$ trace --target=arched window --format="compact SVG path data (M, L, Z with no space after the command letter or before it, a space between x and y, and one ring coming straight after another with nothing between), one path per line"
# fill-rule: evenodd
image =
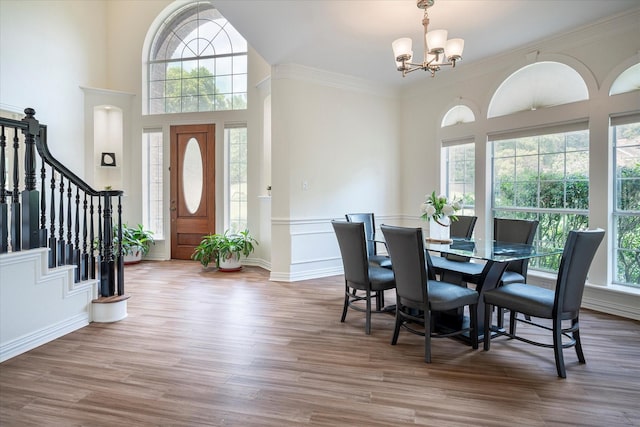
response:
M200 1L185 5L166 18L157 29L149 50L147 83L148 107L149 114L213 111L247 109L247 42L216 9L207 1Z
M613 95L635 91L640 89L640 62L627 69L618 76L613 84L612 84L609 95Z
M589 123L583 119L575 121L531 128L515 129L488 135L492 156L492 212L494 217L539 220L536 239L560 247L564 244L569 230L585 228L589 223ZM589 99L587 87L580 74L568 65L556 62L540 62L523 67L508 77L495 92L489 107L488 118L520 112L545 108ZM530 267L550 271L558 271L560 256L530 260Z
M441 169L445 186L444 191L447 197L462 198L463 206L460 215L475 215L475 142L473 138L464 138L446 141L442 143L441 158ZM444 116L441 123L442 128L459 124L476 122L475 115L467 105L459 104L451 108Z
M445 115L442 120L441 127L451 126L462 123L469 123L475 121L475 116L472 110L468 106L464 105L456 105L449 110Z
M533 110L585 100L589 98L587 86L578 72L566 64L555 62L539 62L521 68L509 76L496 91L490 103L488 111L488 118L496 117L523 111Z

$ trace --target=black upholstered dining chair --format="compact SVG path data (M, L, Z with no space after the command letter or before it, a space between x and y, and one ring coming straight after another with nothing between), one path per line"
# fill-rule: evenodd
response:
M428 252L424 248L422 228L408 228L382 225L381 229L384 235L388 250L391 256L396 285L396 321L391 344L396 345L401 326L412 333L424 336L424 359L426 363L431 363L431 337L447 337L469 332L474 350L478 348L478 335L476 319L476 312L479 294L474 290L454 284L435 280ZM433 331L432 313L457 309L469 305L470 315L470 327L452 332L439 334ZM424 326L422 330L415 329L416 324Z
M331 221L338 241L342 258L345 281L344 305L341 322L345 322L348 308L365 312L365 333L370 335L371 327L371 313L383 312L383 300L380 296L386 290L395 288L395 282L393 270L379 266L369 262L367 254L367 241L365 237L365 225L361 222ZM376 298L376 310L371 309L371 301ZM360 304L355 304L362 301L366 302L363 309Z
M570 231L563 252L557 278L555 290L548 289L522 283L507 284L484 293L485 312L484 329L484 337L490 336L490 318L493 306L511 309L509 332L498 331L498 335L506 335L512 338L542 347L554 348L554 353L558 377L566 378L566 369L564 364L563 349L574 346L579 362L586 363L582 349L579 331L579 312L588 271L597 249L605 234L603 229L584 231ZM516 334L516 325L518 321L551 330L553 335L553 344L542 343L525 338ZM518 318L518 312L532 317L552 320L552 328L526 319ZM490 350L490 339L484 339L484 350ZM571 326L563 329L561 321L571 321ZM564 336L566 343L562 342Z
M377 246L373 239L375 231L375 218L373 213L348 213L344 215L348 222L360 222L364 224L365 230L365 236L369 261L382 267L391 268L391 261L389 257L385 255L377 255Z
M458 238L471 238L474 230L475 225L477 221L477 216L471 216L457 215L457 220L450 223L450 236Z
M494 240L513 243L521 243L532 244L538 227L539 221L535 220L513 219L501 218L494 218ZM510 262L502 276L499 286L512 283L527 283L527 276L529 259ZM504 323L503 308L498 308L497 326L502 327Z
M475 225L477 221L477 216L469 216L457 215L457 220L450 223L450 236L453 238L462 238L469 239L472 237ZM471 260L468 257L464 257L453 254L444 254L444 257L449 260L461 262L467 262Z
M535 220L509 219L501 218L494 218L494 240L504 242L532 244L538 227L539 221ZM501 284L518 283L526 283L529 258L524 260L512 261L509 263L501 279Z

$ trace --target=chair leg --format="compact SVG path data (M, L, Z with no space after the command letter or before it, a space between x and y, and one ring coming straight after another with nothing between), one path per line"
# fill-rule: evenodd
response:
M366 290L366 310L365 314L366 319L365 324L365 331L367 335L369 335L371 330L371 294L370 290Z
M345 282L345 296L343 310L341 321L342 323L345 322L347 312L349 304L350 295L350 291L348 286L347 286ZM353 291L355 295L355 288Z
M504 309L500 307L497 307L497 324L498 328L503 328L504 324Z
M583 364L586 363L586 362L582 349L579 330L579 320L580 319L576 318L572 320L572 327L577 329L572 333L572 334L575 341L575 348L576 352L579 362Z
M484 321L484 326L483 349L485 351L489 351L490 347L491 335L490 324L491 326L491 316L493 307L489 304L485 304Z
M562 378L566 378L566 372L564 364L563 356L562 339L562 333L561 320L556 318L557 319L553 319L553 334L554 352L557 371L558 376Z
M431 311L427 309L424 313L424 326L425 340L424 357L425 363L431 363Z
M398 339L400 328L402 324L402 318L399 300L396 304L395 326L394 331L391 342L391 345L396 345Z
M471 332L470 330L472 347L474 350L478 348L478 336L480 331L478 329L477 308L477 304L469 305L470 317L470 324Z
M510 319L509 332L511 335L515 335L516 333L517 319L517 312L511 309L510 314Z
M384 306L384 291L377 291L376 294L376 311L381 311Z

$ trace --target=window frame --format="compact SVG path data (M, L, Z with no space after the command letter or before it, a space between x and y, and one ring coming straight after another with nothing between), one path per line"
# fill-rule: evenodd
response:
M589 220L589 199L590 179L588 167L586 176L582 179L569 179L569 174L567 170L567 153L578 152L587 152L587 166L590 149L590 135L587 122L582 122L581 126L574 123L523 131L519 130L495 136L489 135L488 141L490 146L491 202L490 212L492 217L539 220L540 224L536 233L535 241L541 241L541 236L550 233L556 237L550 241L543 239L547 243L563 246L570 229L583 227L569 227L569 220L575 224L588 226ZM513 158L513 177L517 176L517 157L536 157L537 179L535 180L536 206L519 205L516 198L518 182L527 183L531 180L519 181L514 177L513 204L497 206L497 188L502 181L496 175L496 162L502 159ZM553 181L541 179L541 156L563 154L563 171L561 180ZM562 207L541 207L541 194L546 183L557 183L562 182ZM581 183L586 183L586 204L583 208L579 207L567 207L567 183ZM541 259L535 258L529 261L531 268L542 271L556 273L559 266L560 256ZM563 149L555 152L541 152L540 147L544 137L563 135ZM537 146L536 154L524 154L519 156L516 148L517 142L532 138L536 141ZM514 141L514 152L513 156L496 157L496 146L507 141ZM582 150L567 150L567 142L575 132L581 132L584 141ZM557 218L561 227L555 231L545 228L545 222L555 222Z
M620 201L621 179L618 172L618 162L619 150L617 132L619 126L635 125L640 127L640 114L634 114L625 116L611 117L610 124L610 135L612 150L612 166L613 174L611 194L612 194L612 212L611 219L612 223L611 230L611 268L612 272L611 283L618 285L634 288L640 288L640 279L637 283L631 281L621 280L619 273L619 257L621 251L640 253L639 249L620 247L619 231L620 221L624 218L634 218L640 221L640 209L622 209L620 206ZM640 139L637 144L631 145L622 146L627 149L630 147L640 149ZM640 164L640 158L636 161Z

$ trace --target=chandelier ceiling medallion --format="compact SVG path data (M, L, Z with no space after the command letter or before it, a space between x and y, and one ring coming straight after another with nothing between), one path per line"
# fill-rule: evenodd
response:
M422 22L424 29L424 34L423 38L424 46L424 54L422 63L417 63L411 62L413 57L412 44L412 39L406 37L395 40L392 44L397 70L402 72L403 78L407 74L416 70L430 71L433 78L436 72L440 70L442 66L448 66L455 67L456 62L462 59L462 53L464 46L464 40L460 38L451 39L447 40L448 35L448 31L443 29L427 31L429 21L428 14L428 10L435 2L435 0L417 0L417 7L424 10L424 16Z

